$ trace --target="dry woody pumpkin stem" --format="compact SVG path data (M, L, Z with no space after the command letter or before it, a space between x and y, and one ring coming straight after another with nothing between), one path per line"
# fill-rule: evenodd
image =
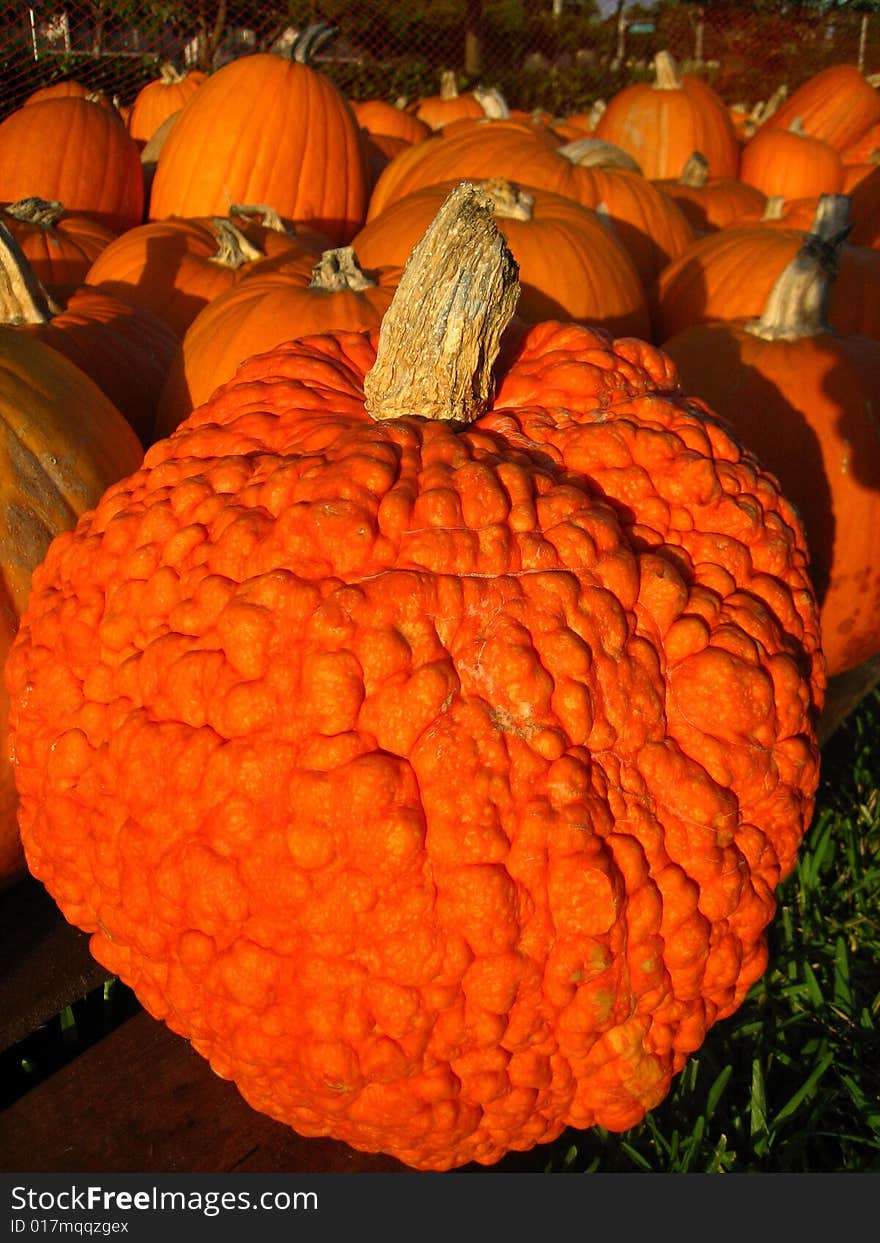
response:
M33 271L16 239L6 224L0 219L0 323L9 325L40 324L49 322L56 310L47 293Z
M780 274L771 290L761 318L746 325L748 333L766 340L794 340L827 332L829 328L828 307L833 283L838 271L841 250L853 227L849 222L849 198L844 195L825 195L820 201L812 231L806 237L798 253Z
M312 269L309 288L331 293L346 292L359 292L375 286L377 282L366 274L358 264L353 248L349 246L325 251Z
M519 294L518 265L493 221L494 200L475 184L463 182L450 193L426 232L409 257L397 291L382 323L375 365L365 378L365 407L373 419L380 420L419 415L444 421L469 423L486 410L492 395L492 369L503 333L514 314Z

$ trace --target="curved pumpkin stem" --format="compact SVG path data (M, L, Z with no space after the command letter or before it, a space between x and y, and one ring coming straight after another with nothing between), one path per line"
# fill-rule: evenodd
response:
M480 183L481 187L491 200L495 217L528 221L532 220L535 196L504 178L493 178Z
M681 90L681 83L676 62L668 50L661 50L654 58L655 79L653 85L655 90Z
M776 195L768 198L763 212L760 218L760 222L777 221L782 219L786 201L784 196Z
M283 234L290 235L291 231L286 227L275 208L262 204L232 204L229 208L229 217L240 216L247 218L259 217L259 223L266 229Z
M487 118L503 120L509 119L510 111L504 96L497 88L489 88L475 87L472 92L482 108Z
M33 271L15 237L4 221L0 220L0 324L12 325L40 324L49 322L58 309Z
M573 164L583 167L614 167L642 173L641 167L633 157L615 144L596 138L587 137L576 139L558 148L556 153L563 156Z
M374 287L377 283L362 270L356 258L353 248L350 246L324 251L312 270L309 288L331 293L344 292L360 292L368 288Z
M161 65L159 73L159 80L163 85L170 86L175 85L183 81L186 75L184 72L179 71L172 62L168 61Z
M463 181L450 193L419 243L412 250L397 290L381 326L376 361L364 383L366 410L376 420L415 416L468 424L487 409L493 390L492 370L504 331L513 316L519 294L518 266L493 220L493 201L476 185Z
M685 187L700 189L704 188L708 182L709 170L709 163L705 156L699 151L693 151L683 166L679 180L679 184Z
M594 131L599 121L607 109L607 102L603 99L598 99L593 102L590 108L588 115L588 128Z
M57 200L47 200L37 197L27 197L7 205L3 210L5 214L14 218L24 223L28 223L46 229L51 229L56 225L63 214L64 208L61 202Z
M223 217L212 217L211 223L218 236L218 250L209 258L213 263L232 269L237 269L247 262L252 262L265 257L265 253L251 243L230 219Z
M293 41L288 52L290 59L300 64L309 65L314 57L320 49L332 40L336 32L335 27L323 22L318 22L310 25L300 32Z
M845 195L827 195L821 197L812 231L806 236L798 253L777 278L760 319L746 325L746 331L764 340L795 340L829 331L828 305L834 280L837 275L842 248L852 229L849 219L849 198Z

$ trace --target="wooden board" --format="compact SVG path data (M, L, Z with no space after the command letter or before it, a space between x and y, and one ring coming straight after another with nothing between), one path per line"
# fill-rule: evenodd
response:
M7 1172L230 1173L406 1172L407 1167L386 1155L361 1153L331 1139L307 1139L249 1107L232 1084L216 1076L205 1059L165 1026L143 1013L131 1019L0 1114L0 1167ZM512 1154L492 1169L502 1171L540 1170L544 1159L539 1148L529 1154ZM481 1173L484 1167L474 1165L467 1170Z
M89 951L89 938L66 921L42 885L32 878L27 878L0 894L0 1051L7 1049L102 983L110 974L93 959Z

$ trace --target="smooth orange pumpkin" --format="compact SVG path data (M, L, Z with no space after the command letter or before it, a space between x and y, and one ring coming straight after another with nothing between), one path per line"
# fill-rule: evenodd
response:
M273 270L255 272L212 299L194 319L172 359L158 404L155 437L167 436L196 407L206 401L218 386L231 378L242 361L290 339L332 329L356 329L378 327L390 303L400 272L392 265L364 271L351 247L328 250L317 262L312 254L301 254Z
M762 128L743 147L740 164L740 179L766 195L795 199L842 192L844 176L843 162L839 152L823 140L809 135L804 128L800 118L796 118L788 129Z
M138 469L143 451L127 421L89 377L59 352L17 329L0 326L0 593L0 660L5 660L29 593L32 572L43 558L54 535L73 526L81 514L95 505L108 485ZM0 682L0 865L0 888L25 875L25 864L16 817L17 799L7 744L8 695Z
M655 56L655 79L653 83L636 83L625 87L610 98L595 127L596 137L612 142L634 156L649 179L676 178L691 153L697 149L706 157L712 177L736 178L739 164L739 144L727 107L710 85L694 75L679 75L675 62L666 51Z
M229 216L187 220L175 218L150 222L123 234L98 257L87 272L86 283L134 305L145 306L161 318L181 338L198 313L215 297L260 266L280 257L311 256L315 260L330 244L329 239L311 229L285 225L278 217L262 208L257 221L248 219L246 208L232 209Z
M0 323L22 333L33 335L75 363L90 377L124 415L145 445L151 437L160 392L178 342L171 329L148 309L126 303L106 292L83 285L75 287L57 302L46 294L8 227L0 219Z
M118 235L89 216L68 212L60 202L51 202L34 197L5 205L2 209L2 218L14 236L38 279L49 291L67 289L83 283L90 265Z
M763 124L762 128L787 129L796 118L801 118L806 133L827 143L841 152L871 125L880 120L880 92L871 86L857 66L850 64L834 64L811 76L785 98Z
M359 126L347 101L327 76L302 62L272 53L247 55L222 66L204 82L179 115L161 149L151 185L149 216L153 220L225 215L231 203L264 203L272 206L280 216L309 223L338 243L347 243L364 221L370 176Z
M526 322L535 323L550 319L575 319L598 325L618 336L650 337L651 329L646 298L639 275L627 251L598 213L551 191L522 186L501 178L477 183L493 199L495 224L506 239L519 268L520 295L516 314ZM403 266L455 183L443 183L416 191L394 203L368 223L354 238L352 246L363 267Z
M719 231L697 240L661 273L651 311L657 342L662 342L691 324L721 319L756 318L760 315L778 277L795 256L804 240L805 231L781 226L769 227L766 223ZM839 273L830 293L830 322L839 331L849 335L877 335L880 328L880 301L877 297L878 266L875 254L869 248L846 244L839 251ZM832 241L839 228L839 204L848 204L848 196L821 196L809 229L820 247Z
M77 97L54 98L24 106L0 121L0 201L10 202L32 197L61 202L68 211L90 215L111 230L119 233L142 222L144 209L144 187L138 149L114 110Z
M159 76L147 83L139 90L132 103L127 122L128 131L136 141L147 143L169 117L180 110L192 97L207 76L203 71L195 69L180 71L171 63L161 65Z
M418 188L462 178L481 180L498 177L558 193L594 210L601 206L636 265L645 288L649 290L661 270L693 240L693 231L677 205L642 174L621 166L602 144L588 138L563 145L546 127L526 126L519 122L497 121L475 122L469 129L429 140L395 157L381 174L372 195L367 215L368 223L389 204Z
M665 342L663 347L680 369L684 385L730 421L736 432L775 474L803 517L811 556L811 570L821 607L822 643L829 675L841 674L880 653L880 563L877 558L877 537L880 530L880 428L875 407L880 385L880 340L849 336L829 328L828 306L834 262L807 241L778 278L758 321L738 320L693 326ZM874 289L880 287L880 267ZM835 245L842 246L842 230Z
M766 207L767 196L760 190L736 178L718 178L710 176L708 162L701 152L692 152L677 178L657 180L656 185L675 202L687 219L696 236L722 228L733 227L758 221Z

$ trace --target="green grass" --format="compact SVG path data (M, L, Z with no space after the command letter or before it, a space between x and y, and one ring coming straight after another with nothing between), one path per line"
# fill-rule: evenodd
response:
M619 1136L604 1131L570 1132L548 1150L547 1172L863 1172L880 1170L880 731L880 693L874 692L826 745L816 813L795 871L779 889L777 915L769 931L770 965L737 1013L717 1025L677 1079L667 1099L638 1126Z

